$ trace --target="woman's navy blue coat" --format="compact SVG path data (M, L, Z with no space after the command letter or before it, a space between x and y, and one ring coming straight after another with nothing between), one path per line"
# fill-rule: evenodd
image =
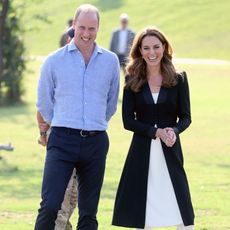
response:
M177 85L171 88L161 87L159 94L157 103L155 104L152 97L151 91L147 82L142 88L141 91L136 93L129 89L124 89L123 98L122 112L124 127L134 133L119 185L116 197L112 225L137 228L144 228L145 222L145 218L147 191L147 187L149 164L151 139L155 138L156 128L154 128L154 123L159 128L172 127L177 135L177 140L173 147L168 147L162 142L161 142L168 169L175 193L183 222L185 226L194 224L194 213L191 200L189 188L185 172L183 166L183 156L180 141L179 134L185 130L191 123L189 91L188 83L186 73L178 74L178 81Z

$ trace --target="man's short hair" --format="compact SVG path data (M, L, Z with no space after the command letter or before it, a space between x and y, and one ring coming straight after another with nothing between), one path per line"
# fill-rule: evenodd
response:
M76 22L81 12L92 12L96 13L98 21L99 24L100 18L99 11L94 5L88 4L83 4L81 5L77 8L77 9L75 13L74 20Z
M122 20L128 21L129 18L127 13L122 13L120 16L120 21L124 21Z

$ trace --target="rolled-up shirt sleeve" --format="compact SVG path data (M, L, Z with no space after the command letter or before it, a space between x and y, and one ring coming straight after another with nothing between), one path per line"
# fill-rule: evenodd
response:
M51 62L48 58L44 63L41 68L40 78L38 83L37 94L37 104L36 102L37 109L40 113L43 118L47 123L51 123L53 117L54 97L54 87L55 89L54 77L51 70Z
M109 121L112 116L113 116L116 111L117 107L117 103L119 94L120 72L119 61L116 59L117 60L115 64L115 66L113 72L113 78L111 82L110 88L108 96L107 105L106 116L106 120Z

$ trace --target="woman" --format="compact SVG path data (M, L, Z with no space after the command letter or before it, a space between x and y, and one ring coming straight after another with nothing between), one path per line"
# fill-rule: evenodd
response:
M132 45L130 56L130 61L127 67L127 71L126 84L124 88L122 112L124 127L134 133L121 178L116 198L113 219L113 225L143 229L151 229L154 227L177 226L178 230L188 230L193 229L194 221L194 214L190 196L189 188L185 172L183 166L183 157L180 143L179 134L187 128L191 124L189 91L187 78L185 72L177 74L172 63L172 49L168 41L161 31L155 28L147 28L137 34Z

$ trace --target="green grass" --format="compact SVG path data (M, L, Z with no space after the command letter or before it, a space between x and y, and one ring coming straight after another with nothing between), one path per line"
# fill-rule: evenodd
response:
M195 66L185 65L180 67L188 72L191 94L193 122L191 126L185 133L181 135L182 139L185 158L185 166L188 175L196 216L196 230L224 230L229 229L230 203L230 185L229 181L230 175L230 145L228 132L230 128L230 109L227 102L230 100L229 85L230 81L229 76L230 66ZM32 230L40 200L40 192L45 150L37 144L36 140L38 131L35 120L35 102L36 84L38 77L40 62L31 61L25 79L27 92L24 98L25 104L15 106L1 107L0 112L1 142L6 142L10 139L15 147L15 152L1 152L0 155L4 158L4 162L0 160L0 195L1 199L0 210L0 230ZM100 225L99 230L120 229L111 226L112 210L117 186L130 141L131 134L123 129L121 121L121 101L117 112L110 123L109 132L111 145L107 160L107 166L104 184L102 191L99 209L98 217ZM77 216L76 211L72 218L72 222L76 224Z
M176 0L172 1L168 0L146 0L142 2L135 0L89 0L88 2L96 5L101 10L101 18L100 31L98 35L98 42L105 47L108 47L112 30L118 26L119 22L119 15L123 12L127 12L130 17L130 27L137 31L148 25L155 25L164 31L172 42L175 49L177 57L209 58L230 60L230 52L225 52L230 49L230 37L229 26L230 16L229 11L230 5L230 1L226 0ZM60 35L66 26L67 20L73 17L76 7L85 1L81 0L77 1L71 0L58 0L54 1L44 0L34 0L32 1L25 1L26 5L23 16L23 23L27 31L25 38L28 54L35 55L45 55L58 47ZM36 19L38 15L42 16L47 18L49 23L44 23ZM23 0L14 0L20 2Z

